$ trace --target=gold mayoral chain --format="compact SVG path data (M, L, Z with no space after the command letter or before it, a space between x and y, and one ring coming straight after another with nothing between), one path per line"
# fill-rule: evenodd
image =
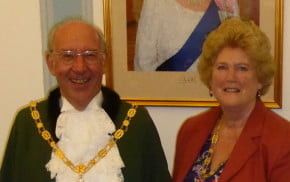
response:
M37 102L33 101L30 103L30 107L31 115L34 120L39 133L41 135L43 139L47 141L52 148L55 155L59 157L64 163L66 165L70 168L71 168L73 172L77 173L79 175L79 179L78 182L84 182L83 175L86 173L96 164L103 158L105 157L110 150L116 143L117 141L123 137L124 133L128 131L128 127L132 118L134 117L136 113L137 105L132 105L132 107L128 110L127 115L123 121L121 126L112 136L112 137L105 147L100 150L93 159L92 159L86 164L81 163L76 165L71 162L65 155L64 153L58 146L51 136L50 132L45 128L42 121L41 122L40 114L36 107L37 106Z

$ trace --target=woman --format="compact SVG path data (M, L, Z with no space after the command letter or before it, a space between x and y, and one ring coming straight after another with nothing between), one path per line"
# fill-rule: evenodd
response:
M252 7L256 7L260 0L144 0L141 15L138 26L135 55L134 61L135 67L134 66L135 71L196 71L196 61L200 55L204 38L208 33L217 28L220 23L226 18L234 16L241 16L249 19L253 19L252 12ZM259 10L255 8L255 12L259 12Z
M289 181L290 177L290 123L270 110L265 107L260 99L261 96L266 93L272 81L274 73L274 67L273 58L270 52L270 44L268 39L264 33L251 21L243 21L237 18L233 18L226 21L216 30L209 34L204 44L198 68L201 80L209 89L211 94L215 96L220 106L194 117L188 119L182 126L179 132L176 145L175 163L173 177L174 182L188 181L195 182L224 182L228 181L235 182L282 182Z

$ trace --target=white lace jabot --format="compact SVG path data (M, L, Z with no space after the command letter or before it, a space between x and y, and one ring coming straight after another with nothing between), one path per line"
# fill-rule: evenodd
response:
M72 161L76 165L80 163L87 164L90 160L94 158L98 151L100 151L108 142L111 138L110 134L116 130L115 126L105 111L100 106L102 95L100 92L89 104L84 111L78 111L63 97L61 98L62 104L61 113L57 119L56 130L56 135L59 139L57 144L60 148L65 153L66 157ZM105 158L102 159L86 173L82 176L85 182L120 182L124 181L121 169L124 165L116 145L110 150L110 151ZM63 161L57 157L53 152L50 159L46 166L51 173L51 178L56 178L56 182L77 182L79 176L63 163Z

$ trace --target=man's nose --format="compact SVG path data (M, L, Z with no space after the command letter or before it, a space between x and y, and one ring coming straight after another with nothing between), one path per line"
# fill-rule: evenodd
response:
M73 63L72 67L73 71L78 72L83 72L86 68L86 63L84 57L82 55L78 54L77 56L76 54L75 61Z

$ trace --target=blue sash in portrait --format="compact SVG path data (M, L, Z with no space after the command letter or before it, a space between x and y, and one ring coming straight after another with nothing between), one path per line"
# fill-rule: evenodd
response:
M181 49L173 56L167 60L158 67L157 67L156 71L186 71L197 59L200 56L202 48L202 45L206 37L210 32L218 27L221 22L219 18L218 10L219 10L214 0L212 0L207 10L194 30L191 34L190 36Z

